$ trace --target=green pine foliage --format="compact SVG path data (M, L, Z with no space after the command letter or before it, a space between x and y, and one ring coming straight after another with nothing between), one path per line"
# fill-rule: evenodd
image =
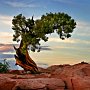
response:
M48 41L47 33L48 34L50 34L55 32L56 31L60 38L60 39L65 40L63 39L71 37L71 34L76 26L76 22L69 15L64 13L59 12L57 13L46 13L46 14L41 16L41 19L34 20L32 16L31 20L29 17L28 19L24 16L21 14L18 15L13 17L12 24L13 24L12 29L14 30L13 41L18 41L16 42L22 41L23 43L23 45L22 50L24 54L25 50L29 47L28 46L32 47L30 49L31 51L35 51L37 48L40 49L39 47L40 45L40 41L43 40L46 42L47 41ZM39 49L38 51L40 51Z
M9 68L9 63L5 61L7 60L5 59L4 59L4 63L1 63L0 61L0 73L4 73L8 72Z

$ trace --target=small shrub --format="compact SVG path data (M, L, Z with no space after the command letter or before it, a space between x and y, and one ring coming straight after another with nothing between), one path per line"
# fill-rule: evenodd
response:
M4 63L1 63L0 61L0 73L4 73L8 72L9 68L9 63L5 61L7 60L5 59L4 59Z

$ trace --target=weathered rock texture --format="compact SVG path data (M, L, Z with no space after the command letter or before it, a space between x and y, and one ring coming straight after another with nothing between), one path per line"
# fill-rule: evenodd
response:
M46 69L42 68L39 67L39 71L43 73L37 74L25 74L23 70L20 71L16 70L11 70L9 73L5 74L0 74L0 90L90 90L90 64L84 63L78 63L80 64L72 65L55 65L51 66Z

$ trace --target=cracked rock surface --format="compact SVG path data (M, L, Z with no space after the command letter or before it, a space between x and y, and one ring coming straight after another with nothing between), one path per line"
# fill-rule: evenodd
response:
M86 63L77 63L79 64L71 65L54 65L47 68L46 69L39 67L39 71L43 73L37 74L25 74L23 70L10 70L8 73L4 74L0 74L0 90L90 90L90 64Z

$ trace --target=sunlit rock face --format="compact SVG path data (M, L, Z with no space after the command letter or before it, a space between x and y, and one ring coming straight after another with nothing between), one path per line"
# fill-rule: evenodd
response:
M65 65L59 66L59 68L53 71L55 72L52 72L51 77L57 78L61 78L64 82L65 80L66 87L67 89L72 90L89 90L90 88L90 64L88 64L83 62L81 63L70 66L71 65ZM56 69L56 66L55 67Z
M7 87L7 90L90 90L90 64L83 62L78 64L72 65L53 65L47 68L43 68L39 67L38 68L40 72L39 74L30 74L30 72L26 72L23 70L10 70L8 73L4 74L0 74L0 90L5 90Z

